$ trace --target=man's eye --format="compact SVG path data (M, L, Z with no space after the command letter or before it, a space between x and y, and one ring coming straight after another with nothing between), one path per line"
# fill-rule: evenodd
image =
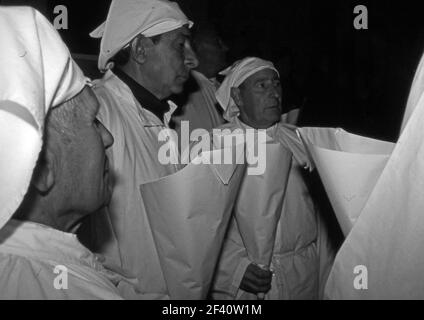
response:
M95 118L93 122L96 127L98 128L99 127L101 123L98 118Z

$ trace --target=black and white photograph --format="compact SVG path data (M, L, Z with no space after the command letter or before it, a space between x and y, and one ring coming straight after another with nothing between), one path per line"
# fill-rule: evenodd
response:
M0 0L0 300L115 300L162 301L154 312L165 319L225 316L241 319L265 315L268 301L289 300L424 300L424 21L420 1L298 0L114 0L92 1L50 0Z

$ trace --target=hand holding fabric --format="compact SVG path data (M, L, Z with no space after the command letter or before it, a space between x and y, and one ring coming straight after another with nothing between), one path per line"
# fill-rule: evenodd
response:
M243 278L240 285L240 289L250 293L256 294L261 293L267 293L271 289L272 273L270 270L266 270L260 267L253 263L251 263L247 268Z

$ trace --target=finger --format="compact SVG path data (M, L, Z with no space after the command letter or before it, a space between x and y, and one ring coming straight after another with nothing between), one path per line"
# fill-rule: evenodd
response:
M243 287L242 285L241 288L242 289L245 291L256 294L257 293L267 293L271 288L271 284L258 284L246 281Z
M252 264L249 265L246 271L250 273L252 273L256 276L261 278L265 278L272 274L272 272L270 270L264 269L252 263Z
M271 285L266 285L268 286L264 286L258 287L258 288L257 292L260 293L266 293L270 291L271 287Z
M252 287L266 289L269 285L270 287L271 283L272 279L262 279L254 277L250 277L252 278L247 278L245 282L246 282L246 284Z
M260 277L255 274L256 273L250 272L246 272L245 276L244 278L248 281L255 284L261 285L270 283L272 279L272 273L270 277Z

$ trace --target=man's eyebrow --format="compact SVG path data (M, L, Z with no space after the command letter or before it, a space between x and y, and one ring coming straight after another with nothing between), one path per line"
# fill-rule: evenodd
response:
M185 33L182 33L178 35L177 39L183 39L181 40L191 39L191 34L187 33L189 34Z
M254 82L256 83L266 81L273 81L278 80L279 82L280 78L277 76L269 78L271 77L268 77L264 76L264 77L257 78Z
M190 38L191 36L191 31L188 29L183 29L181 33L179 33L179 37L180 36L187 38L187 37Z
M180 34L175 35L175 36L172 40L172 42L185 41L187 39L187 35L186 37L185 35L180 33Z

